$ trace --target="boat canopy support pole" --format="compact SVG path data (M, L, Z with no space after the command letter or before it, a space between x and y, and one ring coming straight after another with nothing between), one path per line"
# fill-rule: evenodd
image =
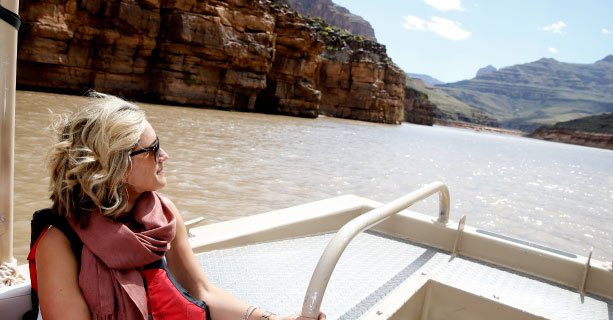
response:
M360 233L374 226L405 209L417 202L427 198L434 194L439 194L439 215L438 222L446 224L449 218L450 204L449 192L447 186L441 182L434 182L389 203L376 208L353 219L344 225L336 234L326 247L314 271L305 296L301 314L305 318L317 319L319 313L324 294L333 271L342 254L352 239Z
M23 276L19 274L15 258L13 256L13 190L14 166L15 109L16 73L17 49L17 33L20 23L18 12L19 0L0 0L0 37L2 44L0 48L0 287L16 284L24 280Z

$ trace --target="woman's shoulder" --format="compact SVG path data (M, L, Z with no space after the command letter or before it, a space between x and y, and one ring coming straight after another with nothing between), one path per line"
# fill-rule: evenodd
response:
M74 256L80 260L80 256L82 247L82 242L70 225L66 217L61 216L50 209L43 209L34 213L31 223L31 249L38 240L37 248L43 246L43 250L48 247L52 250L55 248L61 248L66 247L71 250Z
M36 261L51 259L57 261L61 261L68 257L76 258L71 246L69 239L62 231L57 228L50 226L48 230L42 235L38 242L36 252Z
M70 242L68 238L64 232L53 226L50 226L49 228L41 237L38 244L38 248L40 249L44 247L65 247L70 249Z
M79 318L84 319L83 316L89 314L86 303L83 297L78 283L80 266L79 261L72 250L70 242L67 236L60 229L50 226L40 238L35 254L35 271L34 275L36 279L38 296L41 307L46 313L45 317L57 319L64 318L69 318L74 319ZM77 317L70 315L75 312L81 312Z

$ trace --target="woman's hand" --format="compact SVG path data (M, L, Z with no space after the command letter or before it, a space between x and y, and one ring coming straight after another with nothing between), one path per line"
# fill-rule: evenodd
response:
M292 315L290 316L280 317L280 320L314 320L313 318L301 317L303 316L297 315ZM326 318L325 314L322 312L320 312L317 320L325 320Z

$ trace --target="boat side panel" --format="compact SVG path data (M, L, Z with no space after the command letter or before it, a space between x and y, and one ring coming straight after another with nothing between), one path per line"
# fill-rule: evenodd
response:
M519 241L506 240L500 237L494 237L483 233L474 228L466 226L461 234L458 249L459 255L468 257L525 273L573 288L578 292L582 289L587 257L558 253L554 250L541 249L537 246L528 246ZM391 234L398 237L451 252L457 235L457 223L452 222L445 225L438 223L431 217L406 210L402 214L392 217L379 225L375 229L380 232ZM595 294L613 300L613 271L610 264L592 259L585 287L585 292Z
M3 320L20 320L25 312L26 312L32 308L30 294L30 283L25 283L9 287L0 288L0 318Z
M204 226L190 229L192 249L197 253L258 243L317 234L335 231L350 220L376 207L379 203L355 196L347 195L289 208Z

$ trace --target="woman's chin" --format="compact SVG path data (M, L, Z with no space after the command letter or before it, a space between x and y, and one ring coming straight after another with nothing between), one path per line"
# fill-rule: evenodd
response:
M157 189L161 189L163 188L167 185L167 181L165 176L162 174L163 175L158 175L159 184L159 188Z

